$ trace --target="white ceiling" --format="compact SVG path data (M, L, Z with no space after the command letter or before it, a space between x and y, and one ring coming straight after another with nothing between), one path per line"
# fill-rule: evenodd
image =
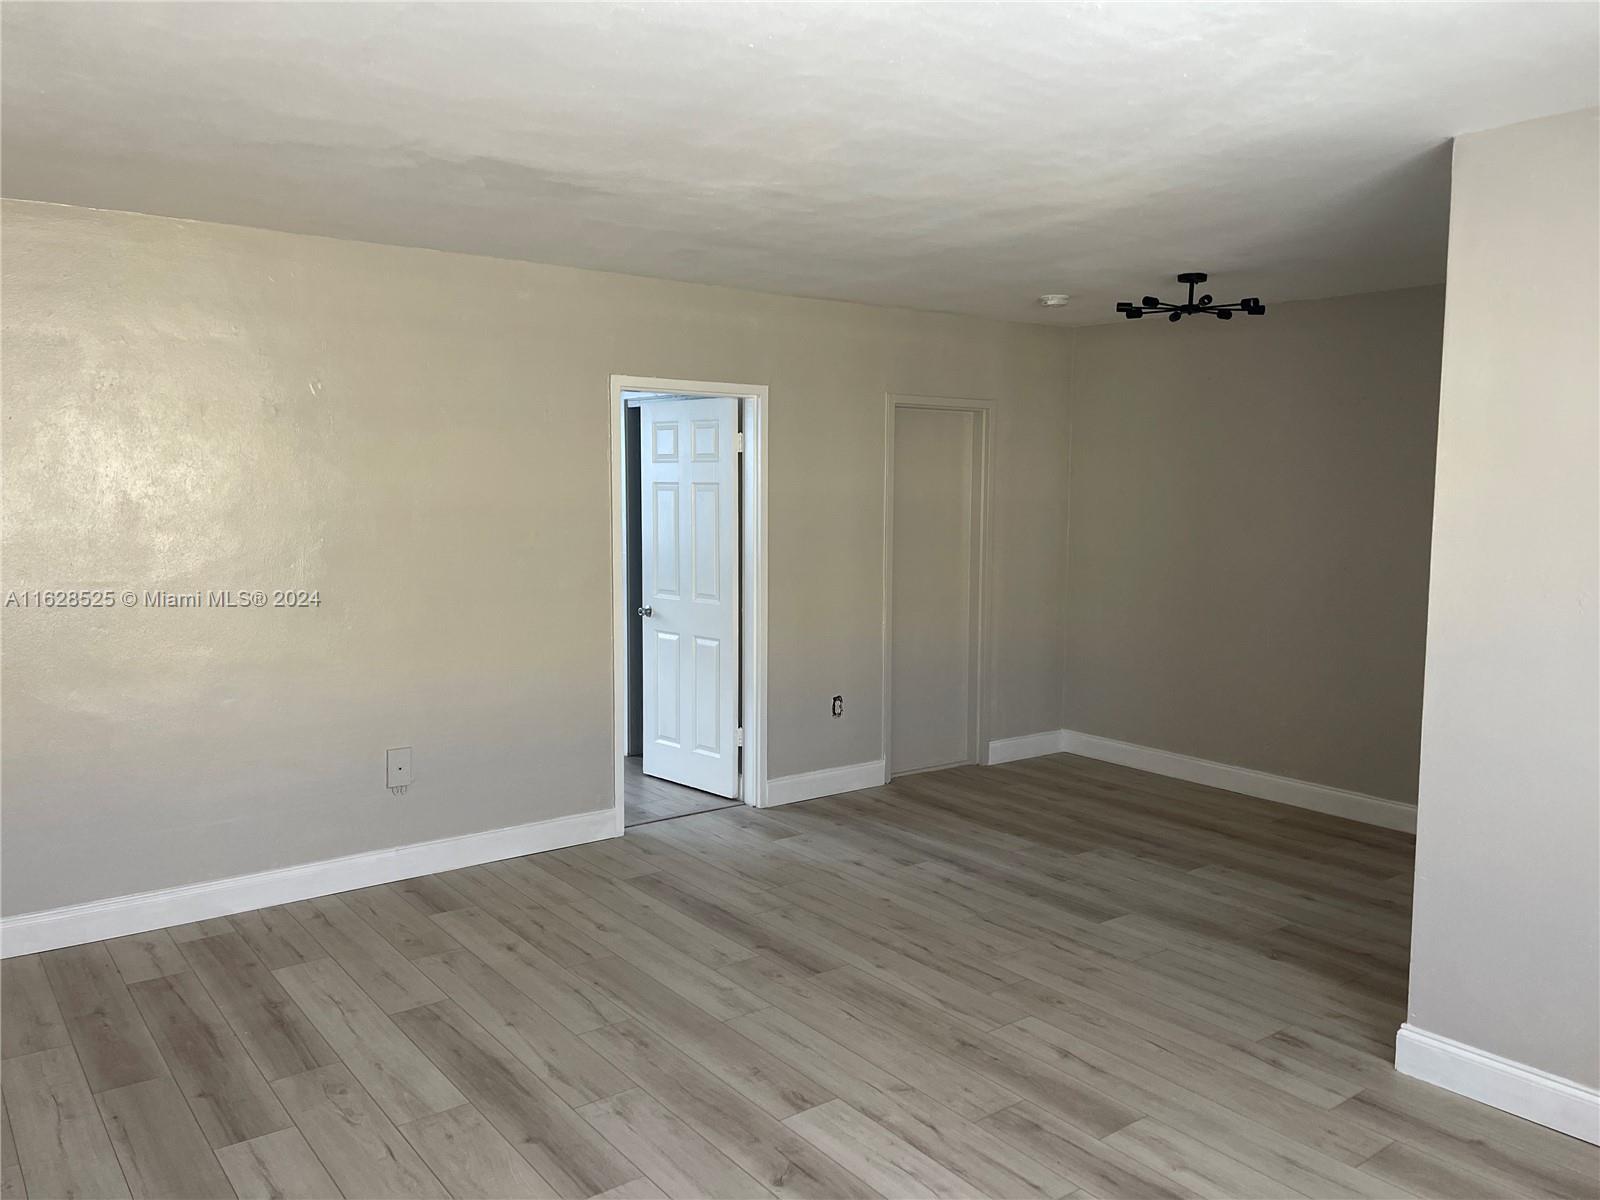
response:
M179 216L785 292L1066 324L1109 321L1115 299L1177 292L1176 271L1208 269L1220 300L1254 293L1272 301L1411 286L1442 279L1451 135L1597 104L1597 5L1590 3L912 5L308 4L8 3L3 4L3 189L8 196ZM1070 291L1066 309L1040 310L1034 296Z

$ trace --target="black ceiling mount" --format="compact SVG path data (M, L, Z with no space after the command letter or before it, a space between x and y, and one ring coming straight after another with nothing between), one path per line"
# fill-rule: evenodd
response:
M1207 294L1196 297L1196 285L1203 283L1209 278L1205 272L1186 272L1178 275L1177 280L1188 285L1188 299L1186 303L1175 304L1163 302L1152 296L1144 296L1139 306L1129 302L1118 302L1115 310L1130 320L1143 318L1146 314L1165 313L1171 322L1177 322L1186 315L1209 314L1223 320L1231 320L1235 312L1251 315L1263 315L1267 309L1258 297L1245 298L1235 303L1222 305L1214 304L1211 296Z

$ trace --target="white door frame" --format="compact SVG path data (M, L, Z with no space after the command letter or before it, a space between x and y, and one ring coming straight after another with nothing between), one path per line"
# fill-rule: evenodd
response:
M767 806L767 718L768 573L767 418L769 397L766 385L745 385L622 375L610 376L610 428L613 645L613 723L612 727L615 833L621 835L625 828L623 760L626 754L629 626L626 617L627 587L627 509L625 484L626 414L623 391L641 391L734 397L740 400L740 428L746 442L740 461L741 610L740 615L740 720L744 733L740 767L740 799L749 806Z
M974 413L981 478L973 489L975 554L972 587L974 593L971 616L972 642L970 657L972 707L969 731L974 762L988 763L989 681L992 676L989 648L990 547L996 407L994 401L889 393L885 398L883 555L882 572L882 739L885 784L891 779L892 765L893 528L895 419L897 408L953 410Z

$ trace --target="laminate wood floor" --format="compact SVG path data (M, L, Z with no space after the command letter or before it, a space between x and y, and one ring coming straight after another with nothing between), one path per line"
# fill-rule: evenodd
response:
M1410 837L1064 755L993 768L960 768L766 813L738 807L635 829L623 838L5 962L3 986L4 1196L966 1197L1594 1197L1595 1148L1401 1076L1390 1068L1392 1038L1404 1015L1412 853Z
M643 774L641 757L631 756L624 759L624 801L625 827L630 827L678 817L740 806L740 801L728 799Z

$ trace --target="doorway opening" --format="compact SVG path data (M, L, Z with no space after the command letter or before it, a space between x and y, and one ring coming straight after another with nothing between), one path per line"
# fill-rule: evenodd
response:
M612 423L615 809L617 829L742 804L765 805L766 719L766 391L764 387L613 375L611 382Z
M993 405L985 401L890 395L886 404L883 716L886 778L980 762L984 758L986 713L986 612Z

